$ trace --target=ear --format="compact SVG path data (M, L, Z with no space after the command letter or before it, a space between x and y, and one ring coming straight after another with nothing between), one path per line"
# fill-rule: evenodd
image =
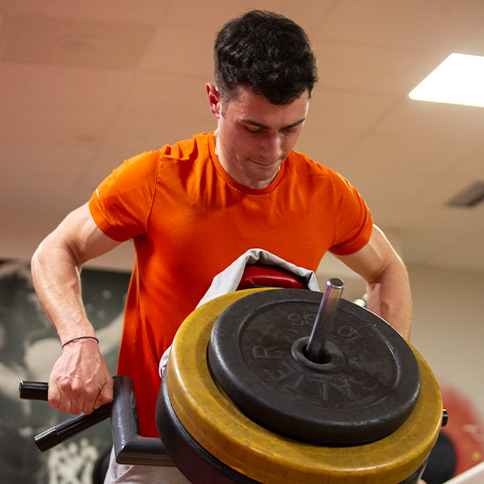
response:
M210 83L209 82L206 86L208 98L210 109L213 115L217 119L219 119L221 115L221 111L220 94L217 87Z

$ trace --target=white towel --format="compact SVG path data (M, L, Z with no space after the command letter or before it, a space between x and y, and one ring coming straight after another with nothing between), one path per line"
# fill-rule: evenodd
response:
M282 259L265 250L256 248L248 250L223 271L215 276L208 290L198 304L197 308L210 301L223 295L236 291L242 278L246 266L258 263L280 267L298 276L303 278L309 290L320 291L316 276L314 272L304 268L297 266ZM160 377L164 367L167 363L171 347L169 347L163 355L160 361L159 367Z

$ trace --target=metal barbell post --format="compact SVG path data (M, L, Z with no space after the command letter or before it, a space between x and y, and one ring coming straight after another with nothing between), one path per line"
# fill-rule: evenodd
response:
M337 278L332 278L327 281L326 286L321 303L319 307L315 322L305 351L306 357L313 362L318 363L325 363L325 345L333 325L338 308L339 303L344 287L343 281Z

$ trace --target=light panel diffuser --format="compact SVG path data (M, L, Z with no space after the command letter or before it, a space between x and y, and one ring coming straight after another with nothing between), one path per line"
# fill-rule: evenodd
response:
M414 100L456 104L484 107L484 57L475 55L453 53L441 64L410 93L409 97Z

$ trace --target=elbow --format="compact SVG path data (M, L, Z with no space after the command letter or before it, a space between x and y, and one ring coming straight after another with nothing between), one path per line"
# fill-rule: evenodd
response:
M36 274L53 265L60 266L57 264L63 264L67 263L71 266L76 267L78 271L80 271L82 264L68 243L55 231L47 236L39 245L32 256L31 261L31 268L32 276L34 279Z
M33 254L31 258L31 272L33 277L35 278L35 274L39 271L45 259L45 240L39 244L39 245Z
M371 277L367 279L367 283L371 285L377 285L389 277L395 277L399 279L408 279L407 269L401 257L393 250L392 250L386 259L381 261L381 263L377 271L374 272Z

